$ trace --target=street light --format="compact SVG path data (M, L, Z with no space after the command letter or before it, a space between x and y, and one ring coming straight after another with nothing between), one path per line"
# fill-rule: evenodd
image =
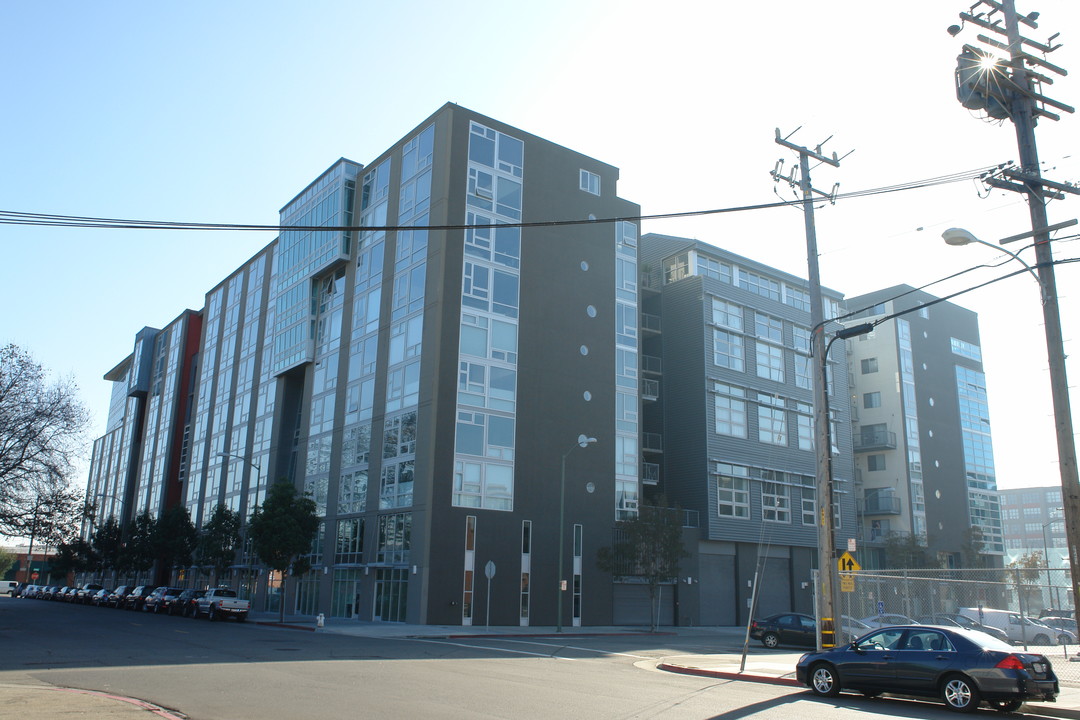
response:
M1064 508L1064 519L1074 603L1080 598L1080 480L1078 476L1076 452L1062 332L1053 261L1050 247L1049 232L1076 224L1074 220L1052 226L1046 226L1045 210L1040 191L1031 195L1030 207L1035 228L1030 232L1002 239L1001 243L1034 236L1038 273L1013 253L974 237L971 233L958 228L949 229L942 235L946 242L955 245L966 244L973 241L1002 250L1021 263L1039 280L1046 340L1051 394L1053 403L1058 460Z
M557 583L556 582L557 632L562 632L562 600L563 584L562 575L564 555L565 492L566 476L566 458L577 447L585 448L589 445L597 442L596 438L580 434L576 443L561 458L560 500L558 548Z
M218 452L216 456L223 458L229 458L246 462L256 469L256 488L261 483L261 468L257 463L244 456L223 452Z
M1047 572L1047 584L1050 585L1051 581L1051 565L1050 567L1048 548L1049 545L1046 531L1047 527L1057 522L1059 518L1054 518L1042 525L1042 536L1044 548L1044 560L1046 564ZM1060 608L1060 599L1055 585L1055 596L1056 598L1054 608ZM1064 511L1062 507L1052 509L1058 511Z
M1045 285L1031 265L1022 259L1019 255L1000 246L980 239L965 229L959 228L949 228L942 233L942 237L947 244L953 246L963 246L973 242L987 246L1004 253L1022 264L1033 277L1040 287L1040 294L1043 305L1047 304L1047 294Z

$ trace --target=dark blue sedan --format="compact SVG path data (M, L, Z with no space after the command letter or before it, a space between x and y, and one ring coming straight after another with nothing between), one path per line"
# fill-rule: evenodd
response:
M983 633L962 628L917 625L879 628L844 646L827 651L807 653L800 658L796 670L797 679L819 696L834 697L842 690L858 691L869 697L890 693L940 698L951 711L972 712L983 702L1000 711L1014 712L1027 700L1054 701L1059 692L1059 685L1050 663L1044 655L1013 651L1013 647Z

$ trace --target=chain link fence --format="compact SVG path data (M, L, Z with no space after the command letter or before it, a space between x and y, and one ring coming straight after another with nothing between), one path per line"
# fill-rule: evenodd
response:
M839 606L843 615L869 623L896 624L911 621L949 625L949 615L963 615L977 622L1004 631L1011 643L1050 658L1062 683L1080 687L1080 640L1077 635L1071 580L1068 569L1024 568L997 569L864 571L840 574Z

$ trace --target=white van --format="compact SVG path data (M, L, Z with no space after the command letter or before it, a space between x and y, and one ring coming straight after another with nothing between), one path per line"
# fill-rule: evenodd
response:
M1052 628L1030 618L1021 618L1020 613L999 609L971 607L958 609L958 613L983 624L1003 630L1012 643L1026 643L1034 645L1073 644L1077 642L1076 636L1067 631Z
M7 594L11 597L15 597L19 586L19 581L0 581L0 594Z

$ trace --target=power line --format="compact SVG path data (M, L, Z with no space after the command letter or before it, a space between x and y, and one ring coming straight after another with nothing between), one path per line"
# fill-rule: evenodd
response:
M605 224L623 221L645 221L694 217L761 210L797 205L802 201L781 201L703 210L593 219L559 220L513 223L437 225L417 226L322 226L238 224L143 220L21 212L0 210L0 224L31 226L112 229L278 232L295 231L352 232L398 231L419 229L449 231L456 230L501 228L526 228ZM835 199L851 199L924 188L976 179L1002 165L996 165L973 170L877 188L838 194Z

